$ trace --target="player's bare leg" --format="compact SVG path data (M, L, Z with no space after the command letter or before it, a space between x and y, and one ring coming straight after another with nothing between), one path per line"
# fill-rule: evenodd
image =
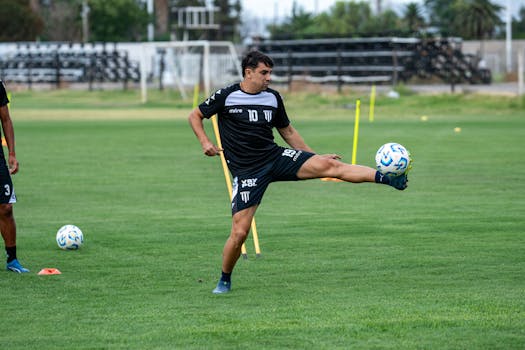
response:
M353 183L372 182L386 184L401 190L407 188L407 179L406 174L393 178L385 177L376 170L367 166L348 164L332 157L318 155L314 155L304 163L302 167L298 170L297 176L301 179L306 179L330 177Z
M304 163L302 167L298 170L297 176L302 179L329 177L337 178L344 181L357 183L364 182L374 182L375 178L376 170L365 166L348 164L335 159L319 155L314 155Z
M213 291L214 294L221 294L229 292L231 288L231 281L230 277L235 265L241 254L242 246L246 240L251 226L251 223L256 212L257 206L252 206L252 207L242 210L234 214L232 218L232 227L230 235L224 246L223 252L222 275L216 287Z

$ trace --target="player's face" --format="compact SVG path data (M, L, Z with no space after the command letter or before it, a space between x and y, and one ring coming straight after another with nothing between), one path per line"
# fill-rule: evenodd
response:
M247 77L250 81L251 85L254 89L259 91L266 90L271 80L272 67L271 68L260 62L256 68L252 70L250 69L247 70Z

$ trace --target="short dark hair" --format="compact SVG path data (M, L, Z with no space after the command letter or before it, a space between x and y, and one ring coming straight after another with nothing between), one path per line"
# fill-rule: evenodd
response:
M257 50L252 50L246 54L242 61L241 65L242 71L242 76L245 77L245 69L248 68L255 69L259 63L264 63L267 67L273 68L274 64L273 60L268 56L261 52Z

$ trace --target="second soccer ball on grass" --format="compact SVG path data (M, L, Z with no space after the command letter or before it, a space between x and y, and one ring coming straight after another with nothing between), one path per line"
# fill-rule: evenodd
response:
M77 226L73 225L63 225L57 232L56 237L56 241L59 247L60 248L66 250L75 250L81 247L84 241L83 233Z

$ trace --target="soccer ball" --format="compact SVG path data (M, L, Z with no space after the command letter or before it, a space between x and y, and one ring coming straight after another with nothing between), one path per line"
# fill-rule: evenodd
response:
M83 234L81 230L77 226L73 225L63 225L57 232L56 237L56 241L59 247L60 248L66 250L75 250L81 247L84 241Z
M381 173L387 176L397 176L407 172L410 168L411 159L409 151L405 147L398 143L386 143L380 147L376 154L375 158L377 170Z

